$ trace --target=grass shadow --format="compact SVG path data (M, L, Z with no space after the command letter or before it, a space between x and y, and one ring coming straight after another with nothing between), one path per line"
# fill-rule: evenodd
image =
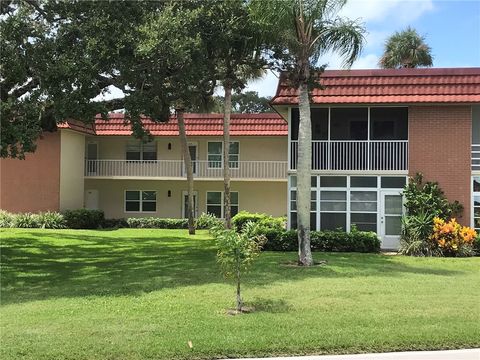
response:
M1 239L1 305L62 297L77 297L111 295L135 295L168 288L225 282L219 273L214 242L203 233L195 237L188 237L187 231L175 230L130 230L112 231L61 231L45 230L31 231L27 230L17 231ZM315 253L315 260L327 260L327 265L311 268L281 266L282 261L295 260L295 253L285 253L265 252L260 258L246 279L247 284L255 286L267 286L273 283L317 277L389 276L393 278L405 274L426 274L440 276L457 276L461 271L444 269L440 267L412 266L395 260L395 257L376 254L341 254ZM286 308L281 302L271 303L259 299L259 307L269 311Z
M281 313L285 313L291 311L294 307L283 299L273 299L255 298L251 301L247 301L244 305L255 308L255 312Z

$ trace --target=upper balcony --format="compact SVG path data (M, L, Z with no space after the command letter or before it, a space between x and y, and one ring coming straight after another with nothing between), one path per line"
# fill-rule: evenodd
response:
M86 160L85 167L85 178L98 179L106 178L115 179L148 179L171 180L184 180L187 178L183 160ZM262 181L286 181L288 163L285 161L231 161L230 166L231 180ZM214 180L219 181L223 179L223 173L222 162L216 161L205 161L197 160L192 162L194 175L194 178L198 180Z
M408 107L362 107L324 107L311 109L312 157L311 167L313 171L374 171L397 172L405 173L408 169L409 144L408 139ZM290 119L289 138L289 171L296 171L298 162L299 124L299 110L292 107Z
M312 170L349 171L408 171L408 140L385 141L375 140L355 141L312 141ZM290 161L290 170L296 170L298 159L298 141L290 141L291 154Z

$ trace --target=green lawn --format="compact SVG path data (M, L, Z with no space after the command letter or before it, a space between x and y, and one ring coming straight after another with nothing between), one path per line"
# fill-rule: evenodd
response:
M290 354L343 353L375 351L480 347L480 258L456 259L415 258L368 254L315 253L317 260L328 260L327 266L308 269L284 266L285 262L295 259L295 253L263 253L247 278L244 293L245 300L258 308L256 313L237 316L225 315L225 309L234 306L234 287L219 276L213 242L205 231L191 238L183 230L148 230L126 229L110 231L89 231L28 229L16 230L0 230L2 247L1 300L1 359L140 359L201 358ZM187 341L192 341L193 349L188 348Z

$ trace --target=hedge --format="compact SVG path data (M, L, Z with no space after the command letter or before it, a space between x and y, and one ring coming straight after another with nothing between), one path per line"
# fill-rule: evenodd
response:
M380 241L377 235L373 232L353 231L349 233L337 231L311 231L311 245L312 251L341 252L380 252ZM259 234L265 235L267 241L263 249L266 251L298 251L297 230L291 230L265 229L259 229Z
M273 217L269 215L265 214L255 213L250 213L246 211L241 211L232 218L232 225L239 231L241 231L247 222L252 222L264 228L273 229L284 229L286 224L286 217Z
M96 229L102 226L103 222L105 221L104 212L100 210L80 209L74 210L68 210L64 212L64 216L67 228L74 229Z

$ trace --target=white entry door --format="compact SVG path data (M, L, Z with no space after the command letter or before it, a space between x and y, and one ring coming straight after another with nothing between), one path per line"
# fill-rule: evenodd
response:
M188 208L188 193L187 191L183 191L182 194L182 214L183 218L188 218L187 210ZM193 196L194 204L194 217L196 218L198 215L198 207L197 196L197 192L194 192Z
M85 200L84 198L85 203L85 207L86 209L97 210L99 209L99 191L94 189L90 189L92 190L85 190Z
M380 233L382 244L382 249L398 249L400 244L401 226L401 221L403 213L403 197L400 191L392 190L381 191L380 224Z

